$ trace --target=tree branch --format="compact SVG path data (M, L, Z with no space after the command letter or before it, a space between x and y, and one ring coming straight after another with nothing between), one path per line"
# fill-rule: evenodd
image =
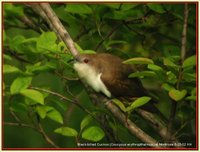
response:
M159 148L158 141L157 141L147 134L142 130L134 123L129 119L128 120L124 113L121 112L118 107L111 102L112 101L106 100L105 99L104 103L107 109L109 109L118 120L122 122L127 129L134 135L142 141L148 144L149 144L150 147Z
M187 36L187 32L188 18L188 12L189 12L188 8L188 4L186 2L185 6L184 15L184 21L182 34L181 49L181 56L182 64L184 62L186 54L186 48Z
M59 146L52 141L46 133L43 128L41 124L42 123L38 123L39 131L41 133L43 137L47 142L48 143L54 147L57 148L59 148Z
M69 49L69 50L74 57L79 54L78 53L78 52L74 45L74 43L71 37L62 24L58 18L55 13L52 9L48 3L40 3L39 5L46 15L48 19L54 28L56 32L61 38L65 44Z
M179 90L180 88L180 83L182 79L182 65L185 59L186 52L186 48L187 34L187 30L188 14L188 5L189 4L185 3L184 15L184 19L182 35L181 46L181 66L179 70L178 78L176 86L176 89ZM175 118L177 106L177 102L176 101L172 101L171 106L170 114L169 118L168 129L166 141L170 141L171 137L171 133L173 126L173 122Z
M163 122L160 121L151 113L142 109L137 109L136 112L140 115L146 120L150 122L150 124L159 135L164 139L166 139L167 134L168 130L166 126L165 126ZM171 140L170 138L170 140L176 143L180 143L176 138L174 134L173 136L171 132L169 132ZM179 146L178 146L179 148L181 147Z

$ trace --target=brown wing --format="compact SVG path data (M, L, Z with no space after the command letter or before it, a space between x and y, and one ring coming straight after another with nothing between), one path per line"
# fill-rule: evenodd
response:
M142 85L142 84L139 79L136 78L132 79L128 78L128 75L134 71L130 66L122 63L123 61L123 60L117 57L113 56L109 54L99 54L99 56L102 60L103 61L100 61L104 63L104 67L101 68L103 74L101 78L104 83L113 96L118 97L138 97L143 96L147 93L144 92L146 92ZM112 58L109 57L112 56Z

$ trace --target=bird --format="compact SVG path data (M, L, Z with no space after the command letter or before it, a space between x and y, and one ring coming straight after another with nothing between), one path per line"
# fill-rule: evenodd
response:
M79 77L84 81L92 88L97 92L103 93L106 97L110 98L135 99L144 96L149 96L149 95L148 91L144 88L140 79L138 78L129 78L128 76L132 73L136 72L137 69L133 66L128 64L124 64L122 59L120 57L107 53L96 53L94 54L78 54L75 58L74 68L77 72ZM143 107L144 109L150 111L148 112L158 113L162 118L166 119L160 111L153 105L158 102L152 99L151 104L146 103ZM132 101L134 100L130 100L128 101Z
M147 92L144 88L141 82L138 78L128 78L129 75L134 72L134 68L130 65L126 64L123 64L123 60L120 58L114 55L107 53L98 53L96 54L80 54L75 57L76 62L75 62L74 66L75 72L76 70L79 76L82 80L83 80L92 88L97 92L101 92L109 98L114 97L140 97L148 94L147 93Z

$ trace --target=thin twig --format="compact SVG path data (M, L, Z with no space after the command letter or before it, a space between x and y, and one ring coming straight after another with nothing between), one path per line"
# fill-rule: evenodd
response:
M41 33L40 28L37 26L35 24L32 20L25 15L21 17L18 17L19 20L27 26L33 29L39 33Z
M120 24L119 24L114 27L112 29L104 38L104 39L101 40L97 45L94 50L97 51L99 48L107 38L108 38L122 25Z
M39 131L42 135L45 140L51 145L56 148L58 148L60 147L56 144L54 144L56 143L52 141L48 135L47 135L42 126L41 123L38 123Z
M56 72L54 73L62 79L70 81L76 81L80 79L78 78L73 78L67 77L60 73L55 71Z
M3 122L4 125L14 126L25 127L33 129L37 131L38 131L37 128L34 127L30 125L22 123L6 122Z
M124 21L121 23L113 27L111 31L98 43L94 50L97 51L106 39L107 39L112 36L115 31L121 26L124 24L128 25L129 24L137 24L142 22L145 21L146 17L141 17L143 18L140 18L128 21Z
M66 101L76 105L81 109L88 114L98 122L99 122L97 118L96 120L96 118L90 111L85 108L80 104L79 103L68 98L60 94L59 93L44 89L36 87L30 87L30 88L41 91L54 95L61 98L61 99L66 100Z

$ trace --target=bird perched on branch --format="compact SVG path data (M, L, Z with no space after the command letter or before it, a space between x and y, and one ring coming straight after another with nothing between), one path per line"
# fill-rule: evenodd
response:
M75 61L74 68L77 72L80 78L83 80L91 87L97 92L101 92L109 98L113 97L118 98L135 98L144 96L148 96L148 94L141 82L138 78L128 78L128 77L131 73L135 72L135 70L132 66L127 64L123 64L123 60L120 58L116 56L106 53L99 53L95 54L80 54L75 57L76 63ZM155 106L150 106L151 109L148 111L152 112L156 111L157 113L157 107L155 111Z
M129 74L133 73L135 71L134 70L130 65L121 63L124 61L122 59L116 56L106 53L101 53L97 54L80 54L74 59L76 59L76 63L74 64L74 68L77 72L80 78L84 80L91 87L97 92L101 92L110 98L111 96L116 97L140 97L146 95L147 95L146 91L143 87L141 81L137 78L128 78Z

